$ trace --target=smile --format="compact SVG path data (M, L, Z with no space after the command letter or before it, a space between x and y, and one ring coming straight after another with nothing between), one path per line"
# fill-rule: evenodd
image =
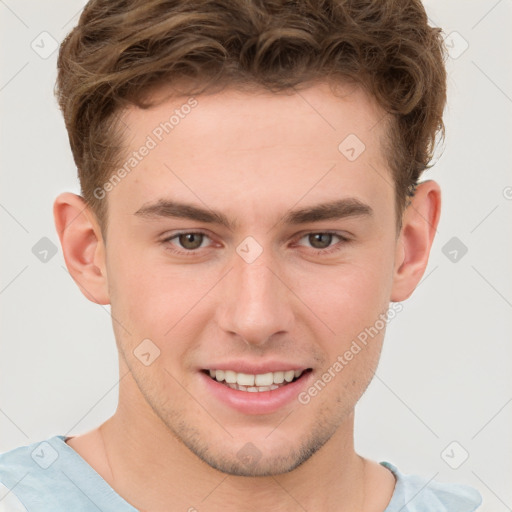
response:
M253 374L241 373L230 370L220 370L211 369L203 371L217 382L222 383L234 390L249 392L262 392L275 390L299 379L303 373L310 371L310 369L302 370L285 370L265 373L263 374Z

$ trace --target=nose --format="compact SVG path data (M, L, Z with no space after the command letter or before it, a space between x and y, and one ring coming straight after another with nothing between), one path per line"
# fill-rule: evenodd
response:
M232 336L236 336L244 340L247 344L256 345L264 345L279 335L291 332L294 317L291 300L293 295L288 286L287 280L271 261L271 257L264 256L265 252L254 262L248 263L235 254L233 267L225 279L222 297L222 303L217 310L219 327Z

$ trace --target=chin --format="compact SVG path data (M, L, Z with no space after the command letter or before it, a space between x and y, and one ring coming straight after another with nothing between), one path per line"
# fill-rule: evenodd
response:
M253 455L248 454L242 455L238 453L228 457L226 455L218 456L209 453L201 455L197 454L204 462L214 469L226 474L234 476L249 477L262 477L275 476L291 472L305 462L311 456L305 454L273 455L265 456L258 451L252 443L248 443L240 450L249 452L253 449Z
M225 444L211 440L207 442L200 442L201 437L198 431L193 432L189 430L185 433L177 434L182 443L201 460L212 468L228 475L248 477L262 477L275 476L291 472L306 462L329 441L336 430L335 425L319 422L309 434L301 438L289 439L285 442L267 442L265 447L265 438L252 441L248 440L243 444L236 442L231 437ZM236 450L234 445L242 446Z

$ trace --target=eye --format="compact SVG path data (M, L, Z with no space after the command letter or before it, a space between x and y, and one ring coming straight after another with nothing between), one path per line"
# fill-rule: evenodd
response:
M332 233L315 233L307 235L308 241L312 246L313 248L318 249L323 249L327 248L331 245L333 237Z
M206 234L201 232L181 232L167 238L162 241L165 244L169 243L172 247L169 249L179 253L188 252L192 252L205 246L204 242L210 240Z
M315 233L309 233L305 235L299 239L299 244L302 240L306 240L309 245L319 253L329 253L341 249L340 245L344 242L349 242L349 239L337 233L329 232L317 232ZM334 240L339 242L333 245L332 245Z
M161 242L166 246L166 249L177 254L192 256L199 253L199 249L208 247L213 242L207 234L202 232L180 232L166 238ZM343 244L350 242L350 239L338 233L330 232L315 232L313 233L307 233L298 239L298 245L306 245L316 253L325 255L342 249Z

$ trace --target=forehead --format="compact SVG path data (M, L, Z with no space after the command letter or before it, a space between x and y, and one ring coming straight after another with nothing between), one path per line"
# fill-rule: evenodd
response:
M238 206L256 208L258 201L267 201L278 207L290 208L290 202L324 199L351 194L367 200L385 186L382 175L389 174L381 143L384 133L383 113L371 98L356 86L340 86L334 93L327 84L318 84L305 89L276 93L227 89L219 93L199 95L195 97L170 97L162 101L164 90L157 105L149 109L130 108L124 114L126 153L125 163L136 158L127 178L111 192L108 198L122 197L127 210L135 211L143 204L161 197L183 198L193 202L211 202L229 209ZM387 200L394 194L388 190L382 197Z
M167 136L173 134L174 138L180 138L180 144L183 149L196 144L200 138L203 143L201 155L211 150L218 151L220 144L231 153L238 152L264 145L276 145L275 134L279 135L281 141L289 147L295 145L300 149L302 142L312 143L306 148L311 156L311 146L320 139L326 142L319 149L322 153L328 145L338 151L338 144L345 135L352 134L358 136L371 152L381 133L384 123L379 123L385 115L372 98L356 85L338 84L334 93L327 83L319 83L304 89L295 89L274 93L258 89L250 91L227 88L218 93L195 96L172 96L172 90L162 89L152 96L156 105L148 109L129 107L121 117L127 129L127 140L133 143L141 143L146 135L150 135L159 143L171 142ZM192 131L196 137L187 137Z

